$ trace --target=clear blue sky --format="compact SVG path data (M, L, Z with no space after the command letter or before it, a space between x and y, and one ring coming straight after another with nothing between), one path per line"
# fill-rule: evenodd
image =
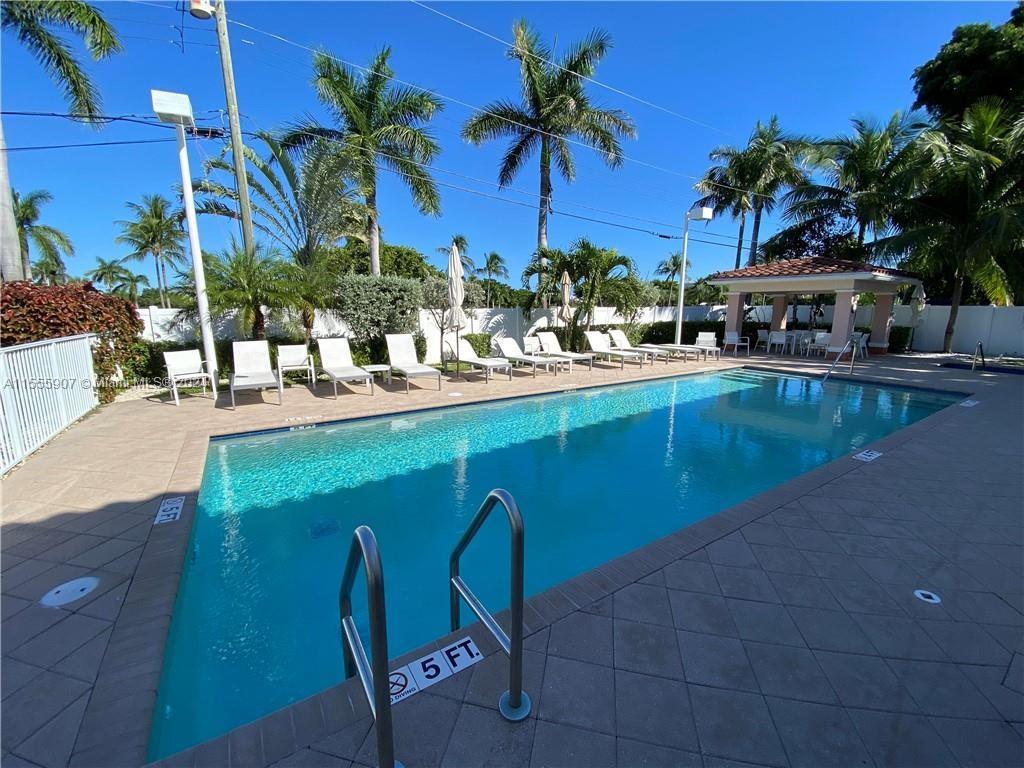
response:
M506 40L514 20L525 17L560 48L598 26L611 33L615 45L596 75L599 80L707 124L711 129L661 112L598 87L590 87L596 101L628 110L638 124L639 138L624 145L628 157L674 171L677 175L630 162L610 172L590 150L577 148L578 180L571 185L555 180L554 208L664 231L669 229L569 206L573 202L678 226L682 214L693 202L692 180L706 169L708 150L721 143L743 144L754 122L777 113L786 130L819 137L845 131L852 116L885 118L912 103L911 71L936 53L958 24L981 21L1003 23L1012 3L585 3L459 2L434 6ZM407 2L229 2L229 17L364 65L383 44L393 47L392 65L398 77L478 106L498 98L518 98L517 69L500 44ZM113 242L127 202L149 192L170 195L179 178L174 143L10 153L11 181L18 190L49 189L56 199L45 209L45 222L69 233L78 253L67 265L78 276L93 266L96 257L121 257L126 251ZM189 93L197 116L225 105L212 23L186 18L185 53L170 43L181 18L170 3L105 2L101 5L124 38L126 53L89 67L102 92L106 114L150 114L149 88ZM386 241L414 246L442 265L434 250L457 231L469 237L471 257L495 249L508 260L514 284L535 246L536 210L442 188L443 215L436 219L416 214L402 185L383 173L379 202ZM327 119L310 86L309 53L234 25L230 29L243 129L275 129L308 113ZM7 146L160 138L171 133L140 125L116 124L99 131L63 120L4 116ZM66 111L62 96L7 32L2 47L2 109ZM503 142L473 148L458 137L470 109L450 101L431 126L443 148L435 166L494 182ZM679 243L557 216L550 223L551 245L563 248L582 234L633 257L645 277ZM733 243L695 231L691 234L728 247L692 243L690 255L697 276L732 264ZM227 222L202 216L199 226L204 250L223 248L232 230ZM537 199L438 172L436 179L527 203ZM203 157L218 152L216 141L191 144L192 173L198 175ZM514 186L533 194L538 187L536 163L531 161ZM736 224L724 218L706 228L721 235L735 234ZM767 236L779 226L769 219L762 231Z

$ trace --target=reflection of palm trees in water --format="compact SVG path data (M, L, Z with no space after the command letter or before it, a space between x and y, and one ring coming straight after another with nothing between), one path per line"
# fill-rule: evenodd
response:
M452 485L457 515L461 515L466 497L469 443L467 439L461 438L456 443L456 454L453 460L454 476Z
M564 453L566 449L568 441L568 434L570 430L569 423L569 405L567 401L561 404L559 412L558 443L559 453Z
M673 382L671 392L668 417L668 427L666 449L664 463L664 467L670 467L672 464L674 445L674 428L676 401L678 382Z

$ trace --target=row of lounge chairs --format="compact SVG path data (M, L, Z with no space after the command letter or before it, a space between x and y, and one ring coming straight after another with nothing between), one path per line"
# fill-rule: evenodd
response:
M613 329L606 333L587 330L584 335L590 351L580 353L562 350L556 334L541 331L524 339L525 351L513 337L494 339L501 357L480 357L465 338L459 338L455 349L446 344L446 357L482 371L487 383L496 374L506 374L511 381L513 367L529 367L535 378L539 370L557 375L563 366L571 373L574 364L586 364L591 371L596 358L619 363L623 369L627 361L643 364L675 358L719 356L721 351L713 334L699 336L696 344L644 344L632 346L623 330ZM374 373L383 373L389 382L395 374L405 379L408 394L410 379L435 377L441 390L441 373L437 368L419 363L412 334L388 334L386 338L389 364L355 366L347 338L322 338L317 340L320 356L320 371L332 384L336 399L338 383L363 383L371 396L374 392ZM313 357L305 345L278 345L276 368L272 366L268 341L239 341L232 345L233 370L228 380L232 407L236 404L235 392L247 390L277 389L279 405L283 402L283 377L286 372L304 371L311 387L315 387L318 376ZM175 404L180 405L178 386L210 385L216 395L216 384L198 350L164 352L170 386Z

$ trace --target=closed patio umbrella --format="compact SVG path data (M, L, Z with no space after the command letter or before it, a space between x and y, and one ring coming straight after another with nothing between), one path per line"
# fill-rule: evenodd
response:
M571 322L573 315L572 309L570 305L571 301L571 281L567 271L563 271L560 282L561 292L561 304L556 317L567 325Z
M463 269L458 248L453 242L450 250L447 271L447 281L448 297L450 310L445 330L455 330L455 347L457 363L456 370L457 376L460 364L459 343L459 330L469 324L462 308L465 294L463 279Z

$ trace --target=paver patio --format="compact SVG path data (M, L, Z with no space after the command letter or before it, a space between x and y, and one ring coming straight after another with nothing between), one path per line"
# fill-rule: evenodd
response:
M706 765L1022 765L1024 753L1024 378L936 368L933 361L892 356L859 365L856 377L969 392L980 402L973 408L954 406L871 445L884 455L869 465L842 458L529 600L525 687L533 700L532 716L522 724L506 724L495 711L508 663L476 625L468 630L488 656L483 663L395 706L396 756L407 765ZM247 398L235 414L193 397L179 409L146 401L114 405L74 427L3 481L3 764L134 765L142 762L167 628L209 434L278 426L286 419L317 420L451 403L450 390L464 392L460 401L636 378L611 367L570 377L446 383L444 392L353 394L334 400L292 387L282 408ZM352 681L165 761L167 765L374 765L373 725L360 690ZM64 610L41 608L37 598L56 584L84 573L101 576L98 592ZM179 493L189 499L181 522L152 527L159 499ZM820 371L820 363L753 356L739 362ZM927 605L911 595L919 586L941 594L941 605ZM691 363L644 369L644 375L696 371Z

